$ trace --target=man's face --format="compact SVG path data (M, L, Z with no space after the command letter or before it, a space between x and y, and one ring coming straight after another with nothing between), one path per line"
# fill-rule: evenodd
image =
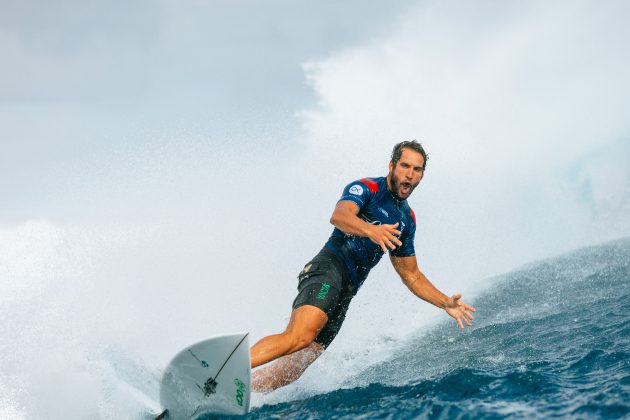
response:
M392 193L400 199L407 199L421 180L424 174L424 157L413 149L403 148L400 160L394 165L390 160L389 167L389 186Z

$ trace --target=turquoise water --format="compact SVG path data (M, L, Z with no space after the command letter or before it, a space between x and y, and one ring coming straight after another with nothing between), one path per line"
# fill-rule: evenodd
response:
M528 418L568 417L575 418L622 418L630 415L630 238L580 250L562 257L546 260L494 279L492 285L473 302L478 312L475 328L464 333L455 330L447 322L425 333L409 338L403 347L387 360L360 373L339 390L299 400L254 408L248 418L503 418L507 417Z

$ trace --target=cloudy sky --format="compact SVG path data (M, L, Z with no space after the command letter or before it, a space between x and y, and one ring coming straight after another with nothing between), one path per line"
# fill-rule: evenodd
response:
M625 215L630 206L628 155L630 81L627 18L630 6L625 1L478 1L314 2L300 1L160 1L116 2L67 0L58 2L4 0L0 16L0 147L1 222L9 225L34 219L71 220L100 216L118 219L175 216L197 208L200 214L215 211L217 195L268 210L264 219L273 218L273 201L238 189L262 177L276 194L295 198L308 184L312 194L293 201L294 212L320 207L323 221L330 209L319 202L333 203L342 185L355 177L382 175L393 142L416 137L424 141L431 157L431 171L410 203L424 208L426 237L475 238L486 237L498 247L509 241L515 254L522 251L513 238L523 238L522 248L558 250L629 234L630 223Z
M84 159L92 153L105 153L102 149L132 143L155 142L179 129L215 134L226 142L237 142L247 133L250 138L263 131L274 130L274 142L287 142L299 125L294 113L315 102L315 93L307 83L303 68L305 62L325 58L334 51L376 37L388 31L411 1L396 1L381 5L356 2L260 1L161 1L116 2L63 0L59 2L5 0L0 7L0 51L3 63L0 69L0 132L3 152L0 157L1 176L0 186L3 196L20 201L43 186L41 177L50 177L65 162Z

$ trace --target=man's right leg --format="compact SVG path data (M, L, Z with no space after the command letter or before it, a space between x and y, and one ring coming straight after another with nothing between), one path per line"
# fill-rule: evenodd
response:
M325 350L323 346L317 342L313 342L306 348L280 358L273 363L257 370L253 372L251 387L256 392L270 392L276 389L289 384L298 379L304 372Z
M251 367L254 368L283 356L302 350L311 345L328 320L327 314L321 309L311 305L303 305L293 310L291 316L290 320L284 332L266 337L257 342L251 349Z

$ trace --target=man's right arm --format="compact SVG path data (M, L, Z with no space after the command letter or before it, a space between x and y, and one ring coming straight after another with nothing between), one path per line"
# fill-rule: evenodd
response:
M397 230L398 223L393 225L389 224L375 225L370 224L358 217L359 207L352 201L344 200L337 203L336 207L329 222L346 234L364 237L367 237L382 248L383 252L387 252L388 247L393 250L398 246L403 244L395 235L399 235L402 233Z

